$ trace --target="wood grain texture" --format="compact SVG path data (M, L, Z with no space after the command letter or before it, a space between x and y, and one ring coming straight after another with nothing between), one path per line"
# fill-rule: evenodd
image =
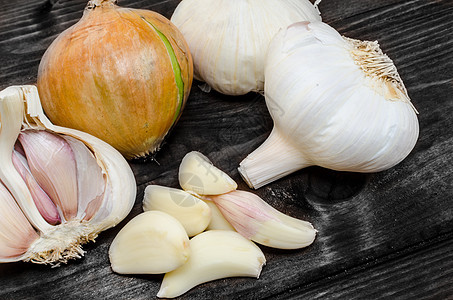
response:
M204 284L183 295L180 299L265 299L453 299L453 134L453 0L376 1L368 0L352 0L336 1L322 0L320 7L324 21L346 36L357 39L378 40L383 50L393 59L407 88L413 103L419 112L420 137L414 150L402 163L387 171L371 174L336 172L317 167L304 169L254 192L283 212L312 222L320 232L314 244L302 250L284 251L262 247L268 261L259 279L243 278L224 279ZM140 212L144 188L150 183L178 187L177 170L181 159L189 151L196 150L202 152L237 181L241 189L249 190L237 172L238 163L265 140L273 125L261 95L253 94L237 97L202 92L195 81L188 102L179 122L154 161L134 161L130 163L137 180L138 194L133 211L120 225L101 234L95 243L87 245L85 258L58 268L22 263L0 264L0 299L55 299L65 297L71 299L154 299L163 276L122 276L111 272L107 255L108 248L115 235L125 223ZM43 1L0 1L0 89L15 84L35 83L40 58L53 39L63 30L76 22L82 14L85 1L59 1L52 8ZM179 1L128 0L119 2L121 6L151 9L169 18Z

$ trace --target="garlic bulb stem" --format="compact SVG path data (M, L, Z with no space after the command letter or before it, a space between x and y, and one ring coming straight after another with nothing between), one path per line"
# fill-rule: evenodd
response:
M238 169L242 177L251 188L257 189L263 186L298 170L312 165L298 149L291 144L289 139L285 138L279 131L278 129L274 127L266 141L244 159L240 164Z

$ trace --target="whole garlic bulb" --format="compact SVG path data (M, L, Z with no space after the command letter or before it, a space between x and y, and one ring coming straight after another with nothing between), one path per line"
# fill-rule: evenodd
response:
M44 114L36 86L12 86L0 92L0 215L0 262L27 261L57 265L73 258L78 258L84 254L81 245L95 238L100 232L116 225L128 215L135 201L136 185L134 175L125 158L111 146L97 138L83 132L53 125Z
M295 22L321 20L319 13L314 5L307 0L200 0L183 0L177 7L172 15L171 20L182 33L189 46L194 62L194 78L205 82L216 91L229 95L242 95L252 91L262 91L264 87L264 59L269 42L279 29L284 28Z
M335 170L358 172L375 172L387 169L401 162L412 150L418 138L419 127L415 109L411 103L405 87L392 61L381 51L377 42L359 41L343 37L333 28L322 22L299 22L278 33L271 43L267 54L265 74L266 79L265 88L266 103L274 122L274 128L266 141L240 163L239 172L251 187L258 188L277 179L307 166L316 165Z

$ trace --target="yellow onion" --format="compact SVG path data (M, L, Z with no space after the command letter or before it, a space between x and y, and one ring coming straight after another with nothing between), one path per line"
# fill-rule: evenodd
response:
M193 63L189 49L181 33L168 19L157 13L147 10L124 8L117 6L115 0L93 0L88 2L82 17L77 23L60 34L47 49L40 63L37 83L45 113L54 124L80 130L94 135L110 144L122 153L128 159L145 156L158 150L164 138L179 119L190 91L193 75Z

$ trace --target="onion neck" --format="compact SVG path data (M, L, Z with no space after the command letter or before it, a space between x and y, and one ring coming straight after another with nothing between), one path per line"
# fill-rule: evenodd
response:
M87 4L85 10L92 10L96 8L97 7L103 7L114 6L117 4L117 0L89 0Z
M299 150L292 145L285 136L283 136L275 127L265 142L259 147L245 158L240 164L238 170L242 177L251 188L257 189L274 181L301 169L312 165Z

